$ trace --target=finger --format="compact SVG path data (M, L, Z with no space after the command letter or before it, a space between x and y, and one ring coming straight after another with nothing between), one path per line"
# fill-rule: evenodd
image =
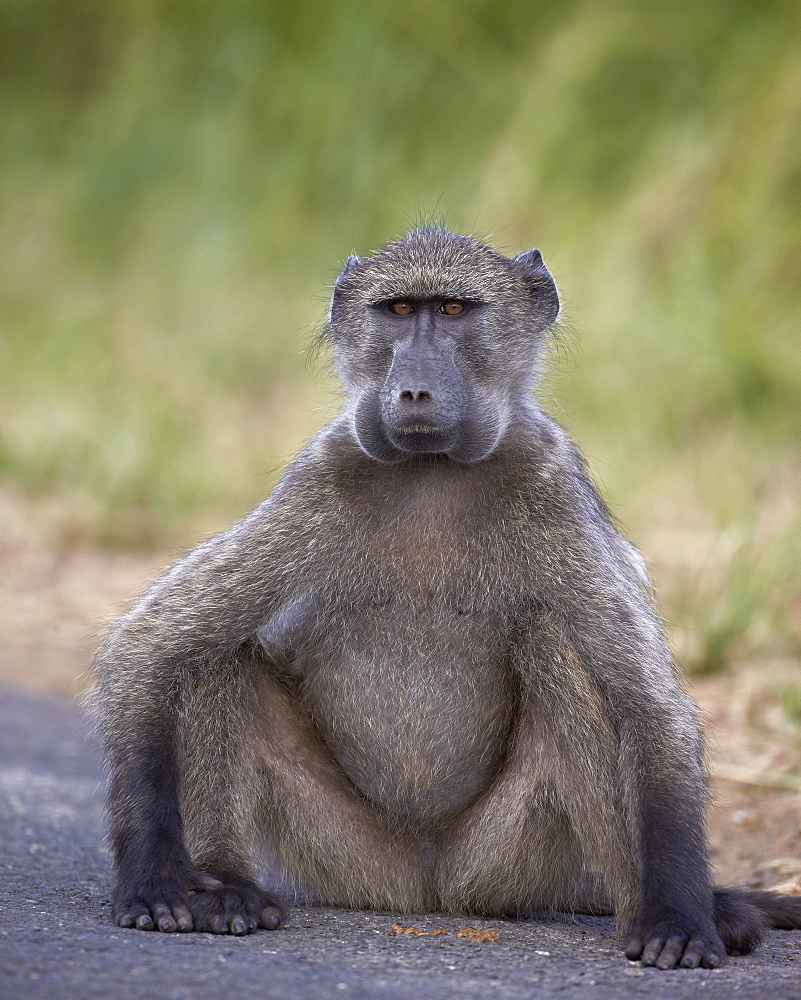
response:
M115 921L119 926L128 928L137 926L137 920L142 917L150 917L150 912L148 907L143 901L135 900L115 907Z
M178 931L183 932L192 931L194 925L191 913L187 907L180 905L173 907L173 914L176 920Z
M687 968L696 968L701 965L705 957L710 951L710 946L702 937L694 937L685 945L684 955L681 961L681 966Z
M653 938L647 942L642 952L641 963L644 966L653 966L655 965L664 946L665 942L663 937Z
M667 941L661 951L656 962L656 967L663 970L675 968L677 965L684 951L686 940L685 936L672 936Z
M152 909L152 915L157 929L162 932L174 932L179 928L170 908L165 904L155 904Z

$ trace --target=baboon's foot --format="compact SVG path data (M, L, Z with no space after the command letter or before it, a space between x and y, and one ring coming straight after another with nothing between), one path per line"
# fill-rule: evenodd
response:
M642 966L652 966L663 970L679 968L716 968L725 961L726 949L714 926L710 923L703 926L677 917L670 917L660 920L638 920L628 938L625 949L626 957L632 960L640 959Z
M195 930L221 934L243 935L261 928L274 931L285 921L285 910L282 903L274 896L252 883L238 882L233 884L218 883L218 887L190 892L189 905Z
M187 885L172 880L152 881L127 891L118 886L113 905L113 916L118 926L166 932L181 932L196 931L226 934L243 935L260 928L275 930L285 921L284 905L275 897L250 881L223 882L204 873L197 872L191 876Z

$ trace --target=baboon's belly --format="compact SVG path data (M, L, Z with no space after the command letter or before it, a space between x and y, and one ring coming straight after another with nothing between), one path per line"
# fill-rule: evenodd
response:
M330 751L359 790L372 801L396 815L419 825L434 825L465 807L488 786L502 762L516 707L516 690L497 628L485 620L471 621L457 614L405 618L401 626L389 612L368 623L342 621L342 627L331 630L304 673L303 690L306 703Z

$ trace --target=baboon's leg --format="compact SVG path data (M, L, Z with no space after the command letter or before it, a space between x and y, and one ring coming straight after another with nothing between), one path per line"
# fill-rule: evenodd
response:
M252 746L248 739L248 724L254 695L252 677L255 664L250 656L215 664L206 674L197 677L187 693L182 712L183 752L182 810L187 851L197 872L190 883L190 905L195 930L244 933L260 926L272 929L280 925L284 906L272 895L263 891L258 882L258 860L255 848L255 806L259 777Z
M615 912L625 921L635 910L637 898L637 870L631 838L627 830L618 767L617 739L598 693L573 650L542 615L535 620L515 652L520 661L522 688L518 719L503 768L486 794L442 833L436 875L440 902L444 909L485 914L521 914L534 908L599 913Z
M193 860L206 871L225 866L225 857L235 857L238 868L253 871L259 845L278 872L298 889L324 902L354 907L419 912L431 908L430 878L419 847L362 798L339 768L293 694L260 663L255 662L249 671L242 671L240 688L216 695L232 700L239 734L219 732L212 740L217 754L226 759L213 786L207 783L194 810L187 810L187 836ZM205 774L198 773L192 786L202 788Z

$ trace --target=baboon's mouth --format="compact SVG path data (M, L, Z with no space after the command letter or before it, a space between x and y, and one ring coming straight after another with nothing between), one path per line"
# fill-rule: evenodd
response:
M395 433L407 435L425 434L438 435L442 436L446 432L440 428L422 424L415 424L396 429Z
M402 451L413 453L440 453L448 451L454 445L454 429L444 428L425 423L416 423L398 427L394 427L389 430L389 437L396 447Z

